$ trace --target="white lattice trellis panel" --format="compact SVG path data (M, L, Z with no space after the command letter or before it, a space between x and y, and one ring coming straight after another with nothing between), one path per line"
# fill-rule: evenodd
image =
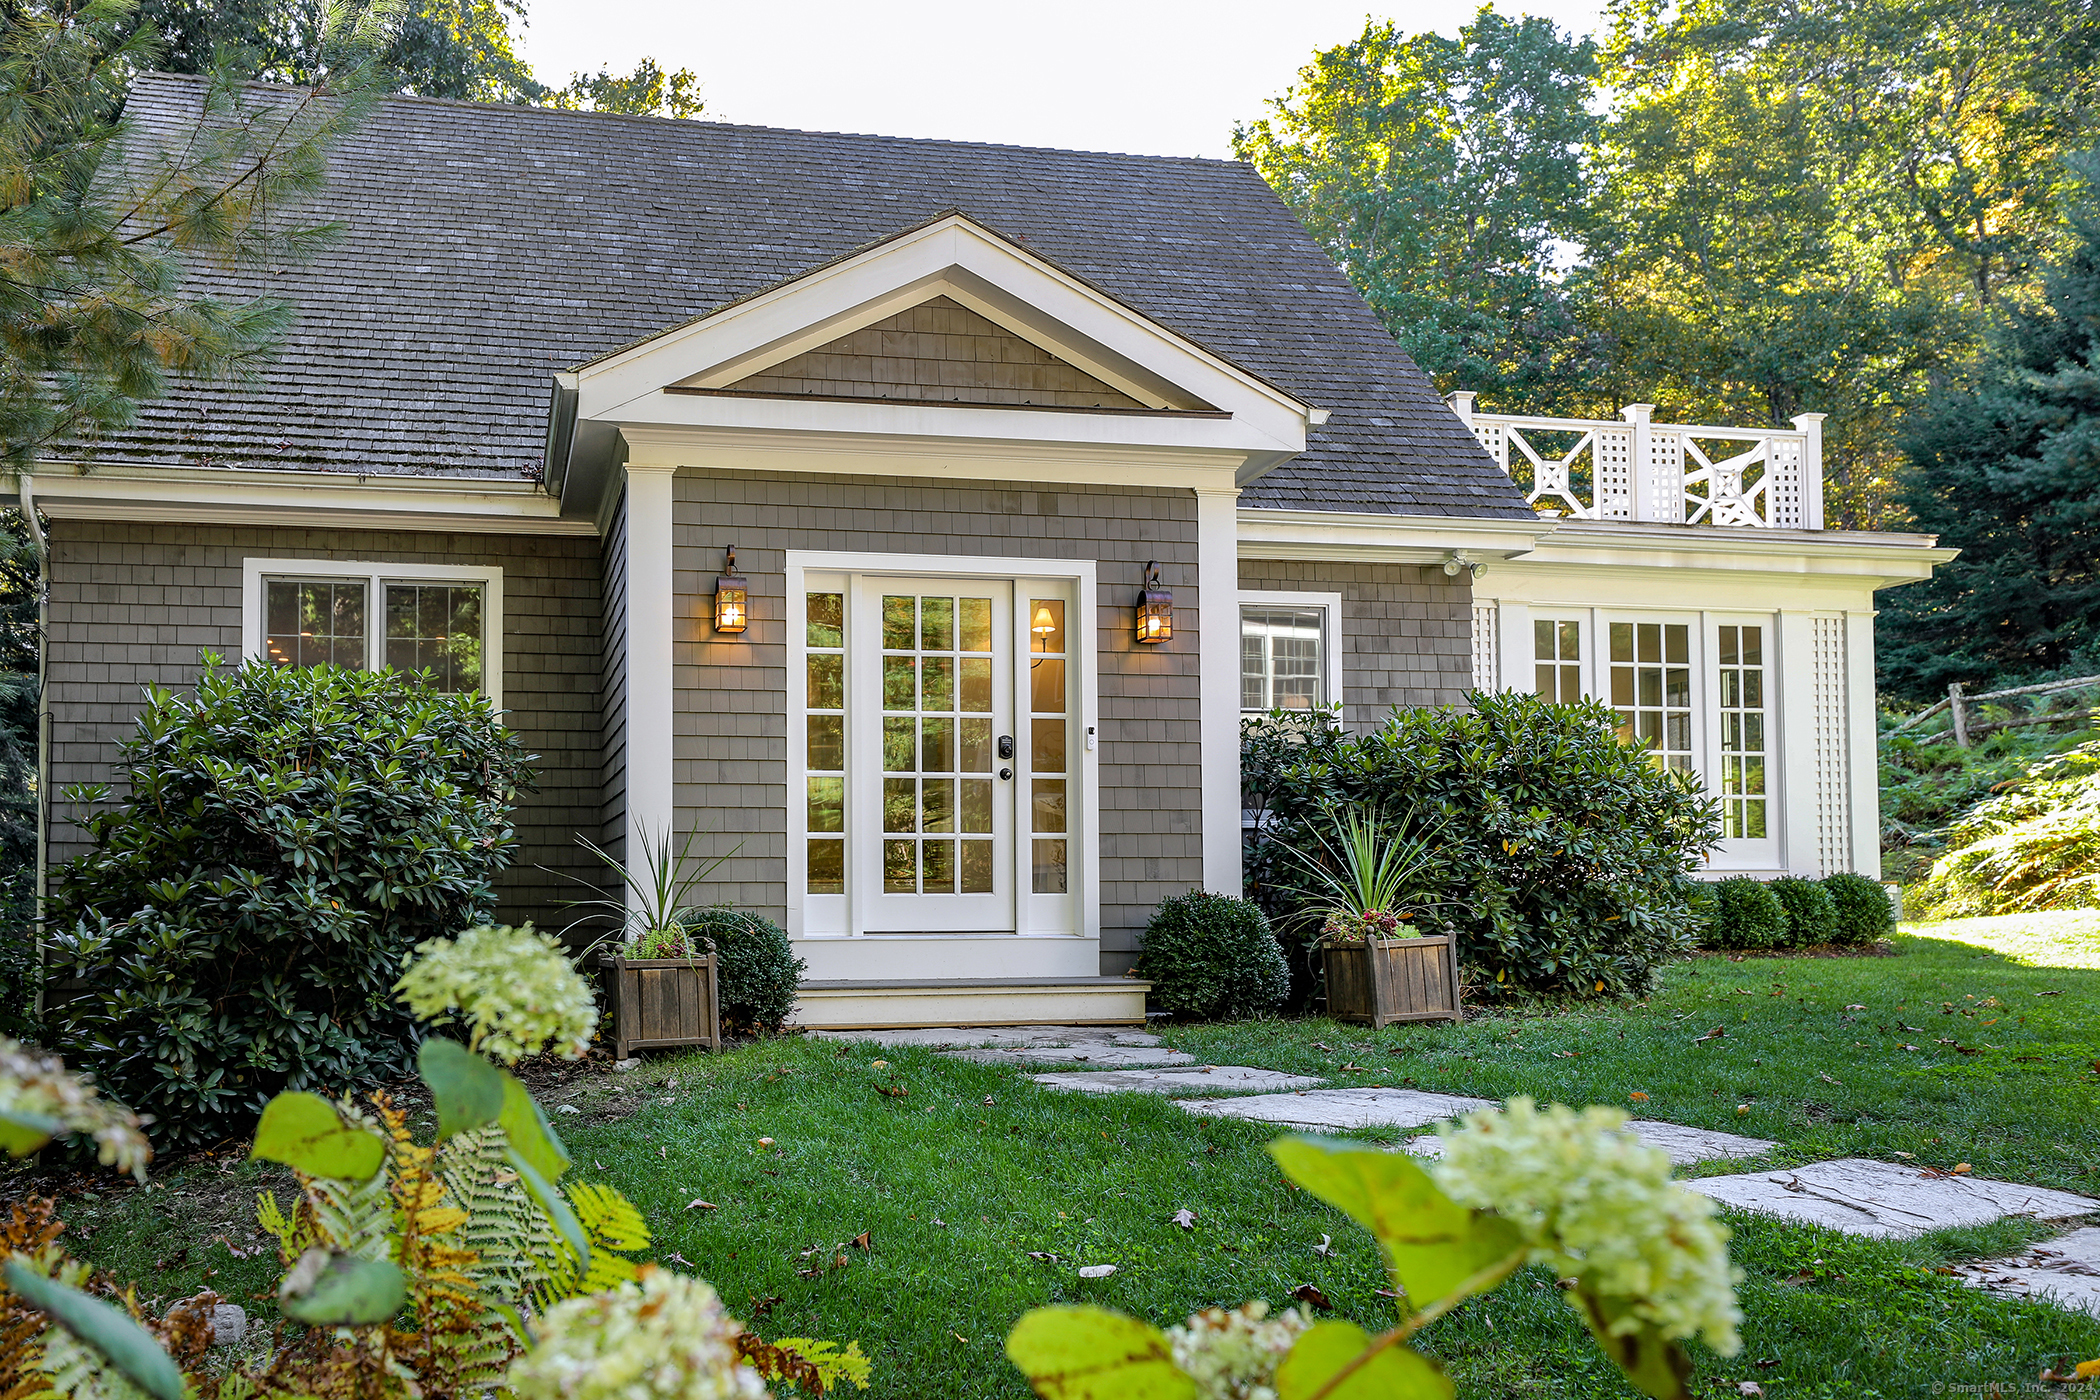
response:
M1492 694L1500 689L1499 668L1498 605L1493 602L1475 602L1472 606L1472 673L1474 690Z
M1846 620L1840 616L1813 618L1811 631L1813 743L1815 786L1817 853L1819 869L1825 874L1851 870L1850 768L1848 738L1848 692L1846 658Z
M1681 434L1652 428L1648 440L1647 462L1645 466L1647 488L1650 494L1645 518L1666 523L1684 523L1686 507L1684 484L1684 448Z
M1633 431L1630 427L1622 430L1597 429L1592 437L1592 461L1597 518L1609 519L1634 519L1635 477L1633 459Z

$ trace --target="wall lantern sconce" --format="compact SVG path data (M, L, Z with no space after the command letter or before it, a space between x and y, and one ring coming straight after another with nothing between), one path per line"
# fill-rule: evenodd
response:
M1172 593L1162 586L1157 562L1148 562L1136 610L1136 640L1140 643L1164 643L1172 637Z
M727 548L726 572L716 579L714 602L714 627L717 632L725 634L742 634L746 629L748 618L748 581L736 572L735 546Z

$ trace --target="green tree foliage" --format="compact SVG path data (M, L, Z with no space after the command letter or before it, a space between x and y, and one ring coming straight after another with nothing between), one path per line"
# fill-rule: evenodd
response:
M701 116L705 109L697 76L687 68L665 73L653 58L643 57L632 74L620 77L602 69L597 74L575 74L567 86L546 96L545 104L562 109L638 115L658 115L687 120Z
M1611 711L1594 701L1556 706L1528 693L1471 694L1469 711L1430 707L1395 710L1381 728L1359 736L1342 734L1317 715L1293 720L1280 711L1244 727L1242 765L1260 832L1247 861L1251 887L1275 918L1295 915L1302 877L1297 851L1311 850L1339 811L1376 812L1426 834L1435 862L1420 878L1437 896L1417 913L1422 933L1455 932L1472 994L1615 995L1646 991L1660 965L1690 947L1695 924L1691 871L1719 838L1718 812L1685 775L1657 768L1640 748L1616 740Z
M96 810L81 820L94 849L53 872L49 927L54 973L86 983L46 1015L57 1040L126 1104L155 1115L162 1141L207 1142L243 1129L280 1088L340 1090L405 1070L414 1034L391 989L411 947L489 921L494 877L513 857L512 801L532 775L518 738L503 727L485 696L434 693L411 673L277 668L257 659L234 671L208 666L192 698L153 688L119 765L120 799L96 789L69 789L67 803Z
M1894 441L1904 411L1961 364L1976 342L1987 308L2026 283L2053 234L2062 179L2054 159L2077 137L2100 83L2100 29L2086 9L2063 0L1867 0L1748 0L1616 0L1602 63L1615 108L1604 139L1589 315L1613 339L1615 388L1657 400L1690 420L1783 423L1799 412L1824 412L1827 509L1833 521L1878 524L1897 462Z
M0 511L0 1035L29 1035L36 992L37 960L34 941L36 839L39 796L38 755L41 573L24 518L18 510Z
M1318 53L1268 115L1235 131L1235 152L1255 165L1378 311L1401 345L1442 387L1479 389L1499 405L1561 406L1584 394L1593 346L1576 320L1554 262L1565 245L1586 239L1590 186L1585 157L1600 124L1587 105L1597 72L1592 44L1565 39L1546 19L1508 19L1488 8L1451 39L1435 34L1406 37L1390 22L1369 22L1358 39Z
M1924 582L1890 593L1879 661L1882 688L1917 700L1942 691L1951 680L1971 683L2074 667L2089 670L2100 657L2100 198L2089 181L2100 172L2100 156L2085 154L2066 162L2082 179L2068 205L2071 245L2048 272L2039 304L2010 311L1970 380L1931 397L1906 440L1912 467L1902 497L1918 525L1963 553Z
M201 261L257 269L309 254L334 228L298 218L299 202L323 182L327 146L361 112L362 91L355 82L321 81L302 93L246 89L231 70L220 69L202 86L196 122L171 141L154 145L136 134L119 112L126 83L156 56L154 35L135 26L127 0L94 0L77 11L43 6L10 8L0 15L0 375L0 440L9 464L24 465L55 441L89 438L131 422L138 402L163 394L171 377L238 377L272 354L294 312L276 298L233 299L189 294L183 288L184 265Z

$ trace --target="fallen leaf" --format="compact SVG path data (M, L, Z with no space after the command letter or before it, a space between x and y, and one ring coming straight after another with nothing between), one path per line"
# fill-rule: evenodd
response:
M1630 1101L1639 1102L1646 1102L1650 1096L1645 1092L1639 1091L1635 1091L1629 1094Z
M2043 990L2033 993L2037 996L2055 996L2064 994L2061 990Z
M1725 1027L1715 1027L1704 1035L1695 1038L1691 1043L1695 1044L1726 1037Z
M960 1343L967 1345L970 1339L959 1334L951 1331L951 1335Z
M871 1252L871 1231L865 1230L852 1239L850 1243L864 1252Z
M1969 1163L1963 1162L1947 1170L1949 1175L1955 1175L1968 1174L1972 1172L1972 1168Z
M752 1293L749 1312L754 1320L763 1319L783 1300L779 1295L767 1295L763 1297Z
M889 1061L882 1059L878 1059L871 1062L871 1068L881 1069L889 1067Z
M1749 1113L1749 1104L1739 1104L1736 1108L1736 1114L1738 1117L1745 1116Z
M1323 1042L1311 1042L1311 1047L1318 1050L1329 1053L1333 1053L1332 1047Z
M689 1203L685 1210L700 1209L711 1211L718 1209L715 1204L704 1200L696 1198Z
M670 1260L678 1263L688 1268L696 1267L688 1260L683 1257L681 1253L673 1252L664 1257Z
M1903 1051L1916 1052L1920 1050L1919 1046L1908 1043L1901 1043L1898 1048Z
M1900 1158L1910 1159L1914 1159L1914 1154L1902 1151L1896 1151L1892 1154Z
M574 1115L579 1114L581 1110L574 1105L570 1104L561 1104L556 1107L555 1112L558 1114L567 1114Z
M1029 1251L1026 1256L1039 1261L1055 1263L1060 1261L1060 1256L1053 1253L1033 1251Z
M1117 1272L1118 1266L1111 1264L1103 1264L1082 1267L1077 1270L1078 1277L1082 1279L1099 1279L1109 1277Z
M1783 1284L1791 1286L1801 1286L1813 1282L1815 1278L1815 1274L1811 1270L1803 1269L1781 1280Z
M1289 1296L1299 1301L1307 1303L1319 1310L1332 1312L1332 1304L1322 1290L1310 1283L1304 1283L1293 1290Z
M1175 1212L1171 1218L1171 1222L1185 1229L1192 1229L1196 1219L1194 1212L1185 1208Z
M1742 1381L1737 1384L1737 1391L1740 1396L1747 1397L1763 1397L1765 1393L1761 1385L1753 1381Z
M983 1101L985 1106L995 1106L995 1098L991 1095L986 1095Z
M660 1158L667 1160L667 1146L660 1146L659 1150Z
M1758 1358L1754 1364L1760 1369L1772 1369L1782 1364L1779 1357Z
M1818 1077L1824 1082L1829 1084L1841 1086L1841 1082L1824 1073L1819 1073Z
M1323 1233L1321 1243L1312 1247L1315 1253L1324 1257L1331 1256L1335 1253L1331 1245L1331 1236Z
M1848 1004L1843 1008L1848 1011L1863 1011L1869 1008L1862 1004Z
M768 1136L764 1136L757 1139L757 1145L765 1148L769 1148L775 1145L775 1140Z
M1369 1068L1352 1063L1341 1065L1339 1072L1355 1072L1362 1073L1369 1072Z

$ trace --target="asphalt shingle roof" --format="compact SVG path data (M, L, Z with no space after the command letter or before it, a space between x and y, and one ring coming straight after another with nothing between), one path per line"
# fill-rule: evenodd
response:
M1241 163L794 131L399 98L386 100L335 153L320 210L346 224L343 238L312 262L262 273L193 269L192 287L291 299L300 317L284 353L250 386L188 386L143 409L138 427L94 445L98 460L310 468L367 473L512 474L537 470L543 454L551 374L690 319L954 208L1331 416L1302 455L1251 485L1243 504L1280 508L1528 518L1532 511L1253 168ZM130 112L144 127L180 131L192 120L198 80L147 74L134 84Z

